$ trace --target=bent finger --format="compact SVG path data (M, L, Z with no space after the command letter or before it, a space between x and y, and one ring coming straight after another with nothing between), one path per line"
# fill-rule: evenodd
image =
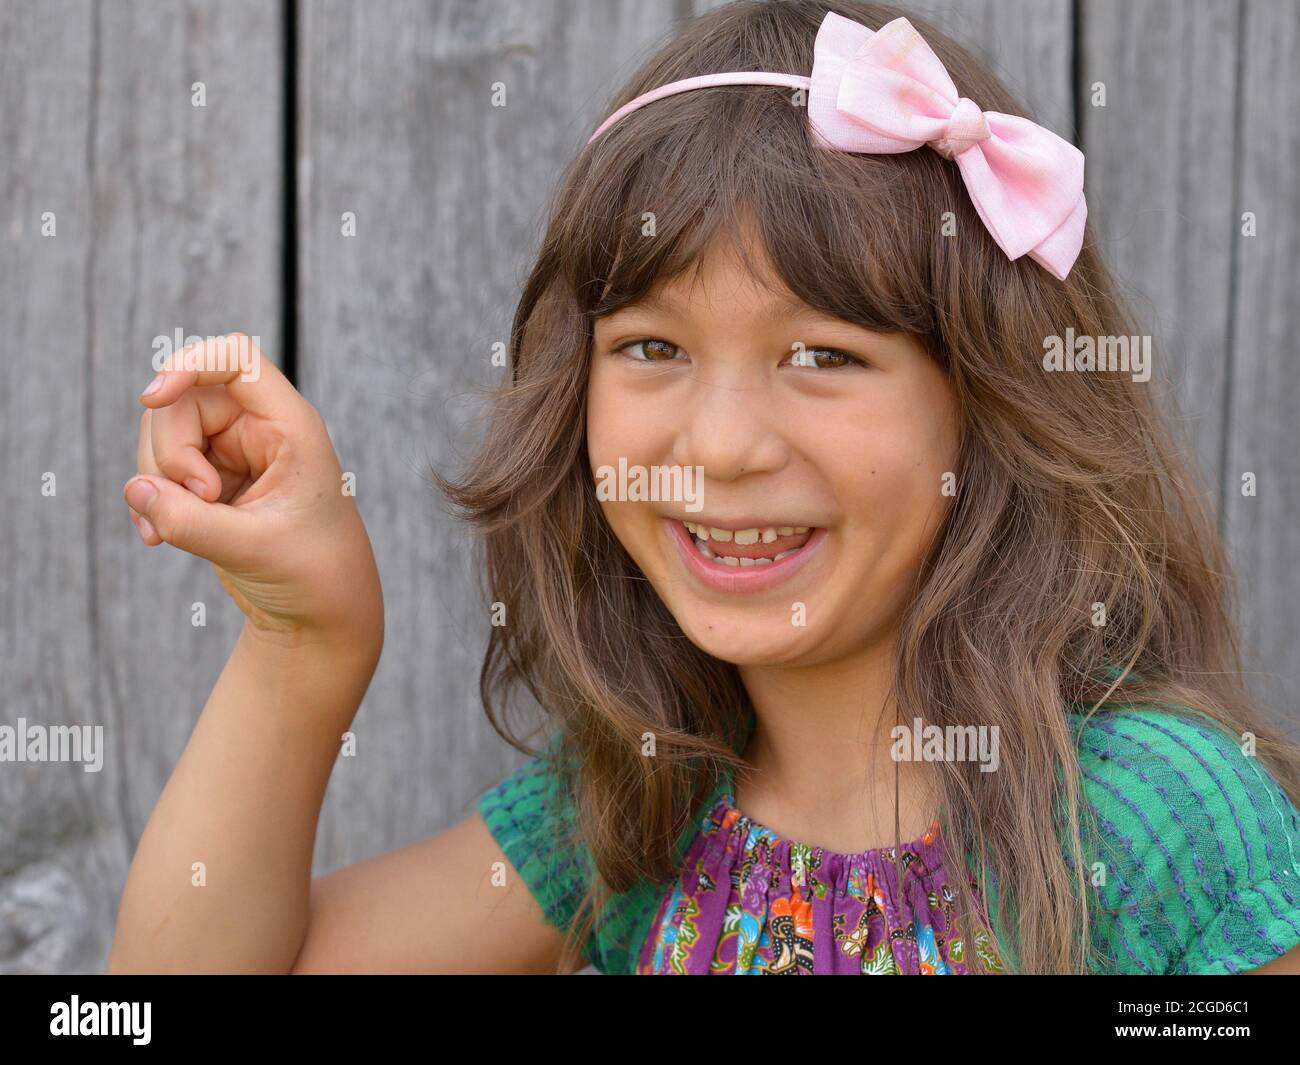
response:
M222 419L208 419L213 425L206 425L199 396L221 394L219 390L202 389L188 392L170 406L150 412L149 428L153 461L162 473L209 502L219 498L221 490L221 476L204 452L211 427L221 424ZM218 404L228 416L237 417L238 407L230 397L224 396Z
M148 408L157 409L173 404L188 389L198 386L223 386L244 409L266 417L290 420L301 416L308 404L273 362L264 355L252 339L240 332L203 340L187 346L167 358L158 374L142 393L140 399Z

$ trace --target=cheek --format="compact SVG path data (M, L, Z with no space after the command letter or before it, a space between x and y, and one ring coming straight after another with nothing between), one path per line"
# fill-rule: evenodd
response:
M619 378L600 362L595 362L589 374L586 423L588 456L593 470L600 465L617 466L620 456L631 463L651 464L647 457L663 447L663 440L667 435L666 422L656 415L653 404L639 398L620 385Z
M665 420L655 417L651 407L617 386L617 378L594 367L589 374L586 425L588 463L594 484L617 477L621 460L629 467L641 466L650 467L661 461L666 438ZM653 504L599 497L598 505L615 536L638 562L644 563L654 526Z
M875 407L856 419L839 424L833 447L824 449L823 469L836 469L834 490L842 508L847 533L875 542L868 555L912 559L922 555L945 511L950 497L944 494L944 474L955 470L956 446L947 405L942 394L910 397Z
M877 434L863 440L857 453L859 460L845 466L842 498L852 501L853 517L865 517L876 520L894 515L903 518L921 508L927 509L941 494L943 475L950 467L946 452L936 447L930 447L910 436L889 436Z

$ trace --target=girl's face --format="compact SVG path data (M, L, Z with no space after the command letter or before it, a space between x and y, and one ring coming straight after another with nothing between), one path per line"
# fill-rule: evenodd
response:
M911 336L879 334L825 315L795 299L765 263L761 286L748 276L730 245L722 242L705 257L698 277L687 274L595 323L589 380L588 451L603 511L612 529L694 644L719 659L739 665L812 665L861 651L892 637L922 559L946 512L945 473L955 473L958 438L955 405L946 376ZM637 473L669 490L632 498ZM708 538L706 555L686 522Z

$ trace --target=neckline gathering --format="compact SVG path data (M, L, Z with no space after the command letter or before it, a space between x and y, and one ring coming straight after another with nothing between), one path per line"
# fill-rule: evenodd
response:
M748 827L749 837L764 836L773 844L788 849L800 848L820 852L824 859L860 860L868 856L881 855L895 850L895 842L890 842L852 851L842 851L792 838L747 815L736 803L732 767L724 765L720 780L704 806L707 817L721 823L721 817L735 822L744 821ZM931 818L929 828L918 838L898 842L897 849L900 854L911 852L934 858L940 855L944 838L938 816Z

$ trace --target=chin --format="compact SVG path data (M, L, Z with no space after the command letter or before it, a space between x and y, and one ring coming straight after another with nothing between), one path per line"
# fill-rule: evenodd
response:
M789 604L766 609L753 605L716 607L701 603L680 604L667 597L666 602L686 637L696 646L714 658L739 666L789 665L810 664L826 646L825 638L806 627L791 624L792 613Z

